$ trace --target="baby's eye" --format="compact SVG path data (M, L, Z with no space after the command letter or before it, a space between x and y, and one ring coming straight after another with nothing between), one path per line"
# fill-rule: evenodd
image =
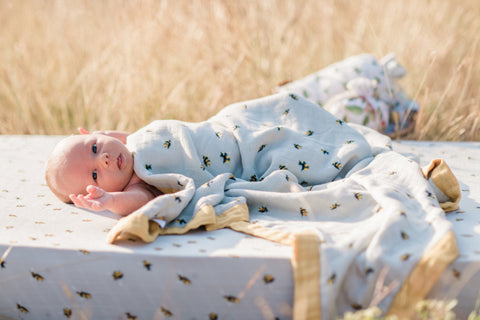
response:
M97 179L97 170L94 170L92 173L92 177L95 182Z
M96 154L97 152L97 147L96 143L92 145L92 152Z

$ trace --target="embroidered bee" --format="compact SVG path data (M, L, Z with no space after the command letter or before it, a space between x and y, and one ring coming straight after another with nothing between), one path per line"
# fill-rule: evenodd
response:
M332 165L337 169L341 169L341 165L342 167L341 163L337 162L332 163Z
M64 315L66 318L70 318L72 315L72 310L69 308L64 308L63 311Z
M123 273L120 271L115 271L112 273L112 277L114 280L118 280L122 278L123 278Z
M150 262L146 260L143 260L143 265L145 268L146 269L149 271L151 270L151 266L152 266Z
M253 182L258 181L256 175L254 174L250 176L250 181Z
M152 170L152 168L151 164L145 164L145 169L148 170Z
M330 154L328 153L330 152L324 149L321 149L321 152L326 155Z
M87 292L82 291L78 291L76 292L79 297L80 295L80 297L85 299L89 299L91 298L91 294Z
M392 171L387 174L389 175L395 175L399 172L395 171Z
M218 316L217 314L212 312L212 313L209 314L209 320L218 320Z
M337 124L342 125L343 125L343 121L339 119L337 119L336 122Z
M208 157L207 156L203 156L203 162L205 166L209 166L210 165L210 161Z
M281 164L280 166L279 164L279 169L282 170L288 170L286 166Z
M360 193L356 192L355 194L354 192L354 196L357 200L361 200L362 199L362 195Z
M298 100L298 97L294 94L290 94L290 97L295 100Z
M334 273L329 277L328 282L328 284L331 285L335 283L336 277L336 273Z
M188 278L181 275L178 275L178 279L182 282L187 285L190 285L191 283L191 282Z
M308 130L308 132L307 130L305 134L308 136L312 136L314 132L310 130Z
M6 262L4 261L5 260L0 258L0 266L1 268L5 268Z
M363 306L357 303L352 303L351 306L354 310L359 310L363 309Z
M237 125L234 125L233 130L234 131L238 129L239 128L241 128Z
M399 214L400 215L404 217L406 217L406 213L402 211L400 211Z
M183 202L182 201L180 197L176 195L174 196L174 200L178 202L179 203Z
M300 212L301 216L307 216L307 209L303 208L300 208Z
M460 279L461 275L461 272L456 269L453 269L452 272L455 278Z
M222 133L220 131L216 131L218 132L215 132L215 134L218 138L222 138Z
M372 273L374 273L374 269L370 267L369 267L365 269L365 275L367 275L367 276Z
M183 188L184 186L181 182L177 180L177 185L178 185Z
M409 238L408 234L403 231L401 231L401 235L402 239L406 240L410 239Z
M224 297L228 302L235 303L239 303L239 298L238 298L234 296L224 296Z
M434 197L432 193L427 190L426 189L426 193L429 198L434 199Z
M83 254L86 255L88 255L90 252L87 250L80 249L79 251Z
M267 207L263 206L262 205L259 209L259 212L264 213L268 212L269 211Z
M179 224L183 225L187 223L186 220L182 219L178 219L175 221Z
M204 171L205 171L205 167L206 166L202 165L199 167Z
M283 130L283 127L279 126L277 127L277 131L279 131Z
M242 107L243 110L246 110L247 109L247 105L245 103Z
M29 312L29 310L23 306L17 303L17 305L16 303L17 308L20 312L25 314Z
M409 259L411 255L409 254L405 254L401 256L401 260L404 261L408 260Z
M166 140L163 145L165 147L163 148L169 149L171 145L171 140Z
M229 179L234 180L235 182L236 179L233 174L230 174Z
M329 209L334 210L338 208L339 206L340 208L340 204L336 203L333 204L329 207L331 208Z
M300 186L301 184L304 188L305 187L308 185L308 182L303 180L304 181L300 182Z
M167 317L172 317L173 315L174 314L167 309L163 307L161 307L161 312Z
M354 140L348 140L344 143L346 144L350 144L354 142Z
M309 169L309 165L304 161L299 161L299 163L297 163L301 166L301 170L304 171L308 170Z
M42 282L44 280L43 276L40 275L40 274L33 272L31 272L31 276L36 280L40 282Z
M283 113L283 116L287 116L290 111L290 109L286 109Z
M125 313L125 314L127 318L127 319L132 320L137 320L137 316L133 315L128 312Z
M297 149L302 149L302 146L298 144L294 144L294 147Z
M265 284L269 284L272 283L275 279L272 275L268 274L267 274L263 277L263 281Z
M262 144L258 149L257 153L258 152L261 152L263 150L265 150L263 149L267 146L264 144Z

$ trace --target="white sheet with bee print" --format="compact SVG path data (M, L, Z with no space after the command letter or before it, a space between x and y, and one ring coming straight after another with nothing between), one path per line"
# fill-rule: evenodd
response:
M167 227L183 227L204 205L212 205L217 215L240 203L247 203L250 213L250 221L273 229L295 231L313 228L321 240L321 273L320 277L322 313L325 319L333 318L338 314L368 306L372 301L375 287L383 270L387 272L385 283L397 281L401 284L425 252L433 246L452 229L417 163L391 150L389 139L371 130L357 126L350 126L334 117L313 103L295 95L283 93L259 99L230 105L205 122L192 123L170 120L156 121L130 136L126 144L134 154L136 173L145 181L160 188L173 188L181 191L154 199L134 214L144 214L151 218L160 218L168 222ZM378 304L382 309L387 310L400 285Z

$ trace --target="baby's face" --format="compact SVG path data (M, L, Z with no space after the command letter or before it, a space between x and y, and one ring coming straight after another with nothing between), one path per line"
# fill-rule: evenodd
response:
M122 191L126 187L133 175L133 157L124 144L119 140L105 135L97 134L90 134L88 135L78 135L69 137L62 141L58 147L60 151L64 156L64 161L58 165L56 174L58 175L58 187L64 195L75 194L86 194L86 187L89 185L97 186L108 192Z

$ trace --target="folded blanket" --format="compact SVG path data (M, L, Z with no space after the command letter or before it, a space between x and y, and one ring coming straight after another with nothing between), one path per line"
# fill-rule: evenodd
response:
M433 190L417 163L391 150L389 138L362 126L350 126L313 103L294 94L282 93L259 99L230 105L205 122L195 123L168 120L156 121L128 137L127 146L134 154L134 171L144 181L161 189L177 191L157 198L119 222L110 232L108 241L134 236L151 242L160 234L181 233L203 226L210 230L226 227L296 247L292 262L295 282L295 317L331 319L345 312L367 307L373 302L386 312L389 308L396 313L408 312L407 306L426 295L438 276L457 254L452 227L446 219ZM397 283L381 298L375 288ZM166 228L160 228L153 219L165 220Z

